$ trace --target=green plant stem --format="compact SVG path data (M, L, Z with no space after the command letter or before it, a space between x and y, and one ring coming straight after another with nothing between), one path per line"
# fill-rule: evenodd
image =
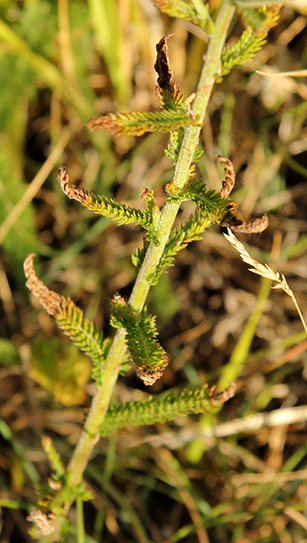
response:
M277 5L281 3L294 7L295 4L295 0L292 0L280 2L280 0L270 0L270 2L267 1L269 0L235 0L235 4L238 8L242 9L247 8L258 8L269 5Z
M83 473L93 449L99 438L99 429L104 419L113 389L117 380L120 366L126 349L125 340L125 333L123 329L119 329L116 333L103 370L103 386L99 387L92 403L91 408L82 433L67 470L67 483L68 487L74 487L81 482ZM235 10L229 0L224 0L220 8L210 40L193 107L193 114L202 123L216 77L219 72L221 52L225 42L229 26ZM150 287L149 276L155 269L162 255L165 245L169 238L170 232L179 209L179 204L167 203L163 207L157 228L156 235L159 244L152 242L149 247L129 300L129 305L136 311L142 311ZM189 170L198 141L201 128L190 126L186 130L178 161L174 174L173 184L179 188L184 186L189 174ZM69 507L71 503L66 503L66 511Z
M214 30L209 43L208 49L193 105L193 115L201 124L204 119L208 103L216 77L219 74L221 53L226 39L228 29L235 10L228 0L223 2L216 21ZM180 204L170 204L166 203L162 210L156 233L159 245L150 244L144 261L138 276L129 301L130 305L136 310L141 310L144 304L150 286L147 280L148 275L154 271L161 257L175 219L179 210ZM174 173L173 186L179 189L183 188L187 180L189 174L189 170L199 138L201 127L197 126L190 126L186 129L184 138Z
M109 405L111 395L117 379L120 366L126 350L125 337L125 333L124 329L118 329L116 333L105 364L103 374L103 386L99 387L93 399L90 411L88 416L81 436L68 467L67 474L67 482L68 486L73 487L80 483L85 468L93 448L99 438L99 429L104 418Z
M77 499L77 543L85 543L84 522L83 506L83 502L81 498L79 496Z
M201 21L205 23L205 27L207 31L211 34L214 28L214 24L205 5L202 0L192 0L193 5L199 16Z
M221 69L221 54L225 41L227 32L234 13L236 9L228 2L223 2L220 8L216 22L214 32L212 33L204 63L192 109L195 119L201 123L204 119L208 103L216 77L219 76ZM185 185L189 169L198 140L201 128L197 126L191 126L186 129L181 150L176 166L174 177L174 182L180 189Z
M272 282L268 279L262 279L260 291L254 308L246 325L244 330L241 335L232 354L228 363L224 368L218 383L217 388L219 390L223 390L226 382L228 387L229 381L236 381L247 359L250 349L252 341L266 302L270 292Z

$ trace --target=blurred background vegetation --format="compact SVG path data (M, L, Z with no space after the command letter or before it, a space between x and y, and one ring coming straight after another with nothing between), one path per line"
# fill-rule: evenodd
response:
M27 512L35 500L34 485L47 479L51 471L41 445L42 434L51 436L65 463L71 457L93 391L88 360L57 329L53 320L41 310L26 288L22 262L30 251L39 254L38 274L51 289L71 298L107 334L110 300L116 290L127 298L136 275L129 256L142 242L142 232L136 227L117 227L107 219L94 217L75 202L68 202L56 182L57 167L65 163L74 184L82 180L83 187L137 205L144 187L154 189L158 205L164 204L164 185L171 180L170 161L162 154L168 138L159 134L114 138L102 133L90 134L85 124L91 117L117 110L156 110L154 59L155 45L165 33L175 33L169 44L170 64L185 97L195 90L207 41L207 35L191 24L163 17L149 0L2 0L0 27L0 298L1 337L0 342L0 504L2 508L1 542L29 542ZM138 399L187 382L215 384L229 365L242 365L235 398L226 404L217 418L193 417L166 424L122 430L114 438L101 440L85 475L95 500L85 505L85 526L88 542L260 542L307 542L306 411L297 409L307 404L307 342L291 299L250 273L226 241L219 227L212 227L201 241L178 254L176 263L152 290L149 300L150 312L156 313L161 342L171 360L162 380L146 391L132 369L118 384L115 401ZM234 196L244 220L268 212L271 227L259 236L241 236L251 254L285 274L305 316L307 303L307 190L307 87L305 77L264 77L255 70L278 73L305 69L307 57L306 14L283 8L278 26L271 31L267 45L245 66L234 69L215 89L201 136L204 153L196 173L212 188L219 190L223 173L211 158L217 152L232 159L238 176ZM259 412L274 413L278 408L281 418L276 426L265 419L257 423ZM287 408L297 408L291 426L286 416ZM238 18L231 32L238 37L243 26ZM64 541L77 541L73 531ZM187 204L181 213L190 214Z

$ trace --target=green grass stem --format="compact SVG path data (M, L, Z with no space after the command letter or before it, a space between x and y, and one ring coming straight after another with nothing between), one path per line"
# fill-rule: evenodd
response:
M255 306L230 358L228 364L224 367L217 386L217 390L222 390L229 386L229 381L236 381L248 357L252 341L266 302L270 292L272 281L266 279L262 279L261 288ZM187 449L186 455L188 460L193 463L198 463L204 452L205 447L203 442L197 439L192 442ZM216 414L206 414L201 417L199 423L201 428L211 427L215 424L216 418Z
M83 121L86 122L93 114L92 104L88 104L84 97L77 88L70 84L58 69L48 60L32 51L28 44L17 35L10 27L0 20L0 39L7 44L16 55L25 60L40 77L47 86L54 90L60 91L71 104L75 107Z
M120 23L117 4L112 0L89 0L89 8L91 16L92 24L95 33L97 44L107 65L111 80L116 92L119 102L125 102L130 94L130 84L125 65L122 59L122 34L120 30Z
M264 309L265 304L270 293L272 281L266 279L262 279L260 291L254 308L244 330L241 335L231 356L228 363L224 368L218 383L217 388L222 391L229 383L229 381L236 381L247 359L255 332Z

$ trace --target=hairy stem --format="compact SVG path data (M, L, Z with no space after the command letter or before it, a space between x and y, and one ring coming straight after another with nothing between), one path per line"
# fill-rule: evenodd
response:
M69 487L74 487L80 482L92 451L99 438L99 430L108 408L111 395L118 377L119 368L126 349L125 340L125 333L123 329L119 329L116 333L104 367L103 378L103 386L99 387L93 401L82 433L67 470L67 483ZM225 42L229 26L235 10L229 0L224 0L220 8L210 40L193 107L193 114L201 123L204 118L207 106L216 77L219 73L221 52ZM158 264L168 239L175 219L179 209L179 204L167 203L163 207L157 229L156 236L159 244L152 242L149 247L146 256L139 272L128 304L137 312L142 311L150 286L149 277ZM179 188L184 186L188 177L190 165L199 139L201 127L189 126L186 130L182 146L174 174L173 184ZM71 505L66 503L66 510Z

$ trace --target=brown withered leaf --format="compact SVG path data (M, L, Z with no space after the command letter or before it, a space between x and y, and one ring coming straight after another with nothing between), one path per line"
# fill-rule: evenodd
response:
M249 221L244 221L238 218L233 212L238 205L234 202L232 207L225 215L220 223L220 226L229 228L236 233L244 233L248 234L261 233L268 227L269 223L267 215L262 216L261 218L253 219ZM222 182L222 188L219 195L223 198L227 198L233 189L235 183L236 177L233 164L229 159L220 155L214 155L213 157L223 165L225 172L225 176Z
M225 389L221 391L217 390L216 386L212 386L209 392L208 397L211 401L212 405L212 407L214 403L216 403L218 407L227 401L231 398L234 397L236 390L236 385L233 381L229 381L229 386Z
M170 68L167 49L167 41L171 38L173 34L168 34L162 38L156 46L157 54L156 61L154 65L154 68L158 75L156 91L159 100L161 104L162 108L169 108L174 109L176 104L180 103L182 101L182 97L179 86L174 81L172 72Z
M76 186L69 183L70 177L65 166L61 166L59 169L57 179L60 184L61 188L65 195L72 199L76 200L82 204L86 205L87 204L91 204L93 200L91 194L86 191L81 187Z
M64 297L53 291L47 288L44 284L36 275L34 268L33 259L36 254L32 253L27 256L24 263L24 269L25 275L27 279L26 285L31 291L39 300L41 304L47 311L50 315L55 316L61 313L66 307L68 300Z
M108 114L99 117L90 119L87 123L88 128L92 131L108 130L111 134L116 135L120 135L122 132L122 127L118 125L118 120L119 114Z
M233 231L237 233L244 233L249 234L260 233L264 231L269 225L269 221L267 215L263 215L262 217L248 221L243 221L235 216L232 212L227 212L220 224L220 226L225 227L229 227Z
M227 198L233 189L233 188L235 184L236 177L234 169L233 164L229 159L220 155L214 155L213 158L214 158L220 162L223 166L226 174L222 182L222 188L220 192L220 196L223 198Z
M40 510L32 510L26 518L26 520L34 523L37 527L40 534L48 536L52 534L55 530L54 526L54 522L55 516L53 513L49 513L48 515Z
M140 367L137 367L137 374L139 378L143 381L144 385L148 386L152 386L155 382L161 378L163 374L163 372L165 368L156 370L154 371L146 371L142 366L138 366Z

